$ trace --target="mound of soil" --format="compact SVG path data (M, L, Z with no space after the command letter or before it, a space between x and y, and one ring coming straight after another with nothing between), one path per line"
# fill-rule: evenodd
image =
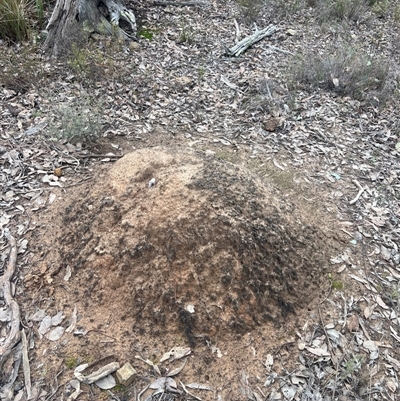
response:
M164 150L155 148L139 150L125 156L106 173L97 177L96 182L79 193L73 195L69 205L57 211L62 217L61 236L57 239L58 254L54 261L52 275L61 281L69 267L72 273L68 286L74 292L69 296L83 306L87 315L102 316L112 313L115 322L133 322L133 330L142 335L178 334L186 337L190 345L194 345L197 337L203 335L223 339L229 334L247 332L268 322L280 325L307 305L319 290L320 280L328 261L326 239L319 229L294 216L292 204L275 196L273 190L247 170L191 150ZM149 188L149 182L153 177L157 182Z

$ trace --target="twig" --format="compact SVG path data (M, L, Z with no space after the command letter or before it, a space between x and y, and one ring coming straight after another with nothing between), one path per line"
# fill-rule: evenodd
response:
M268 93L270 100L273 101L273 99L268 83L268 81L265 81L265 83Z
M6 305L8 305L12 313L11 326L9 333L5 340L0 347L0 368L5 358L9 354L11 350L20 340L20 333L19 329L20 325L20 312L18 304L13 298L11 292L11 280L14 274L16 265L17 255L17 246L15 238L10 234L9 230L5 230L5 234L8 239L11 246L11 249L7 268L0 280L0 287L2 287L3 295Z
M344 302L343 323L342 328L342 332L345 328L347 323L347 304L346 300L342 294L340 292L340 295Z
M56 385L55 389L52 389L52 393L45 398L45 401L48 401L52 399L56 395L59 390L61 386L58 382L58 378L64 371L64 367L63 369L59 371L56 375L54 379Z
M272 50L286 54L292 55L295 54L291 52L283 49L279 48L278 47L267 44L266 46Z
M149 384L138 394L137 399L137 401L141 401L140 398L147 390L150 386L150 384Z
M22 342L22 347L23 345L22 352L23 372L24 376L25 386L27 394L28 399L30 399L32 394L31 393L31 374L28 355L28 347L26 335L24 330L23 328L21 332Z
M237 43L239 41L240 37L240 29L238 23L236 19L234 19L235 29L236 27L236 32L235 43Z
M353 180L352 182L359 188L359 191L355 198L350 201L349 204L351 205L357 202L360 197L364 191L366 189L364 188L363 188L357 180Z
M195 399L199 401L202 401L202 399L196 396L187 390L185 386L182 382L181 380L180 383L182 387L185 392L186 393Z

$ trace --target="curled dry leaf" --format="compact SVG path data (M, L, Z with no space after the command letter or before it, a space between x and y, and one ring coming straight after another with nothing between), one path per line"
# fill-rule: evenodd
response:
M346 325L349 332L355 332L359 330L359 321L357 316L356 315L352 315L347 318L347 320Z

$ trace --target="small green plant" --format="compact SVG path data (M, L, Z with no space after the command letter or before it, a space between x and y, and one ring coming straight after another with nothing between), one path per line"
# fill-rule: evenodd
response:
M72 69L74 73L81 74L85 74L88 72L90 63L87 54L84 49L79 48L77 44L73 42L71 49L71 55L68 61L67 62L68 66Z
M181 28L181 32L178 39L178 43L184 43L189 44L189 45L194 43L195 41L195 35L194 31L191 27L186 25L182 25Z
M204 67L202 66L200 66L198 72L198 80L199 82L203 81L203 80L205 76L206 71Z
M109 41L112 47L107 47L107 51L105 52L98 48L89 44L80 46L76 43L72 43L67 58L67 65L76 78L86 84L90 81L96 81L104 79L104 73L106 73L108 78L111 78L117 71L114 59L107 55L114 51L118 52L119 43L114 41Z
M343 371L342 369L341 375L343 378L350 377L356 372L360 369L364 361L364 357L359 355L357 355L344 362L342 366L343 366Z
M338 291L342 290L344 286L343 282L342 282L338 280L332 280L331 285L333 290L334 289Z
M73 369L77 366L78 362L78 359L75 357L66 357L64 360L64 362L67 368L69 369Z
M148 40L152 40L154 35L154 32L151 30L144 27L141 27L138 31L137 35L140 37L144 38Z
M342 290L344 286L343 282L338 280L335 278L334 278L332 273L330 273L329 272L328 277L331 282L331 288L336 290L338 291Z

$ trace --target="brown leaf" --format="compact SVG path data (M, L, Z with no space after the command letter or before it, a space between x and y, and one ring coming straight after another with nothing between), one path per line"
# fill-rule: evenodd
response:
M356 315L352 315L348 317L346 325L349 332L355 332L359 330L359 323L358 318Z

